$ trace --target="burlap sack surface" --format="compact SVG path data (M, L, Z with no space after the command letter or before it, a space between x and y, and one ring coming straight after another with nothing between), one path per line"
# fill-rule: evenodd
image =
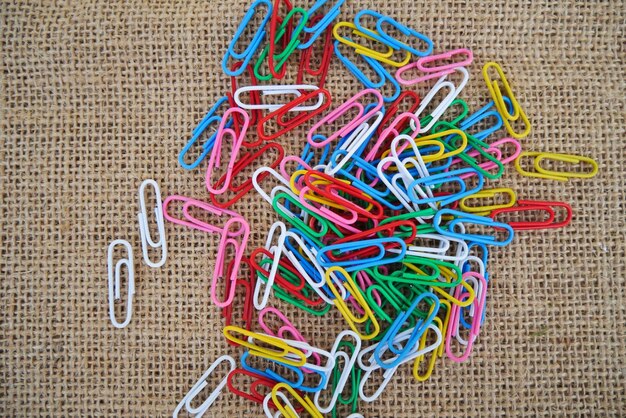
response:
M167 416L203 372L220 354L241 354L224 342L220 312L208 299L209 279L213 270L217 237L166 224L170 257L163 269L148 269L141 261L136 219L138 186L145 177L158 180L164 196L175 193L208 199L203 170L185 171L177 163L178 153L199 119L229 86L220 66L222 55L249 1L150 2L6 2L1 2L0 173L1 205L0 413L6 416ZM350 20L362 8L375 8L431 36L438 51L467 46L476 53L470 82L463 94L474 110L489 97L479 70L489 59L501 62L533 126L533 133L522 141L524 148L586 155L597 159L601 171L595 179L563 183L520 177L510 166L499 185L513 187L521 197L569 201L576 212L572 225L562 230L519 233L512 246L492 250L487 319L470 361L460 364L439 360L431 381L415 383L408 366L400 370L382 397L373 404L360 403L365 417L472 416L622 416L626 413L625 254L624 189L626 156L624 137L624 2L574 1L563 2L367 1L347 0L341 16ZM125 330L113 329L107 313L106 247L113 238L126 238L134 245L137 288L133 320ZM345 325L335 311L322 319L284 308L308 340L326 347ZM261 245L274 215L254 192L235 206L252 224L250 247ZM207 416L262 416L261 408L224 391ZM337 61L332 63L328 86L337 102L361 88ZM305 141L301 131L280 140L289 153L299 153Z

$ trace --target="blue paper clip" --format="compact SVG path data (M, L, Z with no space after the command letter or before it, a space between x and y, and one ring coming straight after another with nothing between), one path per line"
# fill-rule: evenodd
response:
M433 47L433 41L426 36L406 26L387 16L384 16L378 20L376 26L379 33L386 43L396 49L403 49L410 52L411 54L422 57L426 56L432 53ZM385 32L382 28L383 23L389 24L406 36L413 36L424 42L428 47L423 51L418 50L393 38L387 34Z
M365 55L359 54L365 63L367 63L369 66L380 79L378 82L374 82L367 77L357 66L357 65L341 53L340 48L344 44L338 41L334 41L334 52L340 60L347 68L366 88L379 89L389 82L393 87L393 94L390 96L383 96L384 102L389 103L395 101L401 93L401 87L397 81L377 60ZM347 36L346 39L350 40Z
M412 202L418 204L438 203L443 207L465 197L476 193L482 189L484 182L484 178L482 174L473 168L463 168L461 169L441 173L426 177L415 179L409 186L408 195ZM447 195L428 197L417 197L415 187L427 187L431 188L438 185L453 182L459 184L460 188L459 192ZM460 176L468 173L474 173L478 180L476 186L471 189L466 189L465 181Z
M397 237L387 237L383 238L371 239L339 244L334 244L323 247L316 255L316 259L321 266L327 268L333 266L341 266L348 272L362 270L370 267L399 262L404 258L406 251L406 243L401 239ZM369 247L374 247L380 250L377 255L367 258L360 258L357 260L336 261L331 261L324 257L324 253L335 251L343 252L363 249ZM394 257L385 258L385 255L389 253L384 246L387 243L396 243L400 248L399 253L392 253Z
M484 140L503 126L502 118L496 108L494 101L492 101L471 115L467 116L464 120L460 122L459 127L461 130L466 131L470 128L478 123L491 117L495 119L496 122L490 127L471 135L479 140ZM503 97L504 101L512 114L513 111L511 101L506 97Z
M346 0L337 0L337 2L325 13L323 18L314 25L310 27L305 26L303 30L305 33L312 34L306 43L302 43L297 48L302 50L309 48L340 13L340 8ZM313 6L308 11L308 15L312 18L315 12L324 6L329 0L317 0Z
M437 212L433 218L433 226L437 232L443 235L479 243L483 243L488 245L503 246L507 245L513 240L514 234L513 228L509 225L504 223L496 222L492 219L488 217L479 216L459 211L448 209L442 209ZM455 227L461 223L465 226L469 224L483 225L496 229L508 231L507 238L501 241L492 236L485 235L460 233L454 232ZM447 224L447 228L444 228L440 225L443 215L450 215L454 218Z
M355 25L358 30L379 41L396 49L402 49L408 51L412 54L422 57L431 54L433 49L433 43L431 39L420 33L398 22L392 18L371 10L362 10L356 14L354 21ZM420 51L389 36L381 27L385 23L391 25L404 35L409 36L413 36L423 41L427 46L426 50ZM365 28L360 22L362 16L370 16L377 19L376 26L376 31Z
M334 52L340 60L355 77L367 88L377 89L381 87L385 84L385 71L382 66L372 64L377 61L364 55L360 55L364 62L368 64L378 77L380 80L376 82L371 80L359 69L355 63L341 53L340 49L343 44L336 40L334 42Z
M274 381L286 383L293 387L299 387L304 381L304 374L300 368L293 366L271 359L266 359L266 360L278 365L296 374L297 380L295 381L291 381L285 378L271 369L267 368L263 370L258 369L248 364L247 361L249 357L249 351L247 351L242 354L240 361L243 369L254 373Z
M227 49L222 62L222 68L225 73L230 76L240 76L246 69L250 61L255 54L259 46L265 37L266 34L265 27L272 14L272 4L270 0L256 0L250 7L244 16L236 32ZM267 13L253 37L250 43L243 52L239 53L235 52L234 48L242 35L247 28L252 18L256 12L256 8L264 4L268 9ZM231 56L235 59L242 60L242 64L235 70L228 69L228 62Z
M216 128L220 123L223 117L215 114L217 111L223 104L228 102L228 97L223 95L217 102L208 112L193 131L191 138L180 152L178 158L179 163L184 169L191 170L197 167L213 148L217 132L217 130L209 137L203 146L203 150L199 157L191 164L186 163L184 159L186 155L203 133L211 124L215 124ZM233 122L232 119L227 122L226 128L230 128Z
M400 313L378 345L374 352L374 357L377 363L384 369L390 369L399 365L415 346L423 334L428 328L437 314L440 307L439 298L430 292L425 292L416 297L416 298L407 310ZM393 345L393 341L400 332L401 328L410 317L421 301L428 296L433 302L434 308L431 308L429 314L426 319L418 321L405 344L400 349ZM393 361L383 361L381 357L382 350L385 346L397 356Z

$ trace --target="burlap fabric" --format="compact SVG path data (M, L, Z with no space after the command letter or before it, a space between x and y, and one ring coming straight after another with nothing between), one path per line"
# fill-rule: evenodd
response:
M202 170L184 171L177 163L177 155L198 120L229 85L219 66L224 50L249 1L238 0L226 2L6 1L1 2L2 64L0 96L1 282L0 412L4 416L167 416L211 362L223 353L240 354L222 338L223 321L207 295L218 238L167 223L170 256L165 267L153 271L141 263L136 222L137 188L142 178L156 178L165 195L177 193L207 199ZM440 360L430 382L416 383L405 366L378 402L360 405L365 417L470 416L617 416L625 414L626 346L624 181L626 152L624 141L624 2L576 1L558 2L370 1L347 0L342 16L350 20L359 9L376 8L430 35L438 51L467 46L476 53L470 82L463 94L474 108L488 97L479 69L487 60L501 61L533 125L532 135L522 141L526 149L589 155L600 163L600 174L592 180L563 183L522 178L510 166L500 184L514 187L521 197L570 201L576 213L572 224L564 230L520 233L510 247L493 251L487 319L471 360L461 365ZM107 314L106 247L114 238L126 238L135 246L137 290L133 320L127 329L112 328ZM318 319L289 309L288 313L308 339L326 346L345 325L336 313ZM252 223L251 246L260 245L274 216L254 192L234 207ZM260 408L225 391L209 412L210 416L261 416ZM338 101L357 91L358 84L334 61L327 84ZM289 152L299 153L304 141L301 132L281 140Z

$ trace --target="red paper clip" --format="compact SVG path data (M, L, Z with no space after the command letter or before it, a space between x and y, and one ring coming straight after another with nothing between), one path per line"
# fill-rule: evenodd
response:
M264 163L259 165L266 166L275 169L283 159L284 155L284 149L280 144L271 142L265 145L253 153L248 152L243 154L233 167L231 178L231 183L225 192L235 193L231 198L225 201L219 199L221 195L211 194L210 198L212 203L216 206L223 208L229 207L240 199L253 188L252 177L249 177L239 185L233 185L235 177L242 173L247 176L245 169L251 166L253 162L260 159L265 155L268 150L273 149L277 150L277 155L275 160L270 163ZM214 189L221 187L226 179L226 173L217 180L213 186ZM263 171L258 177L259 182L269 174Z
M278 73L275 69L274 62L276 37L277 31L277 25L282 25L283 21L279 16L280 6L283 2L286 7L286 16L290 13L293 8L289 0L275 0L273 6L272 14L270 22L270 27L268 43L269 42L268 65L271 75L276 79L282 79L285 75L287 67L285 64ZM284 50L291 39L293 31L293 21L290 19L285 28L285 32L281 39L281 46Z
M257 131L259 138L266 141L275 139L299 126L327 109L331 104L331 98L330 93L326 90L321 88L301 95L294 100L275 110L264 117L260 120L257 126ZM319 96L321 93L325 98L325 102L318 108L309 112L296 112L296 116L286 121L284 116L294 108L309 100ZM264 125L272 119L276 119L276 125L283 127L272 133L266 133Z
M516 206L493 210L489 216L494 220L500 213L508 213L536 211L542 211L548 214L548 218L541 221L516 221L507 223L515 230L526 230L549 229L560 228L569 224L573 216L573 212L571 206L564 202L550 201L518 200ZM554 208L561 208L565 209L566 213L565 219L559 222L555 222L556 214Z
M227 382L227 386L232 393L256 403L263 404L265 394L259 393L257 389L258 386L263 386L267 388L267 393L269 393L277 383L274 381L257 374L241 368L236 368L228 375ZM236 388L233 382L238 375L243 375L252 378L252 381L250 385L249 392ZM277 409L272 400L269 400L269 406L274 409Z
M333 53L332 29L332 25L329 25L325 32L323 39L321 38L310 47L302 51L301 59L297 76L297 84L303 84L304 75L306 74L313 77L318 77L317 87L322 88L325 82ZM314 45L319 45L320 43L323 47L321 57L321 63L318 69L315 70L311 69L311 57L317 57L320 55L314 53ZM314 17L311 22L316 25L324 16L320 15Z

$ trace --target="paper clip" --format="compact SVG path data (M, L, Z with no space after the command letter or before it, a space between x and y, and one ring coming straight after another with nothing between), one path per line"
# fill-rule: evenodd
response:
M278 338L296 340L308 344L308 343L302 335L282 312L273 307L266 307L259 312L258 321L260 326L265 332L267 334ZM275 332L266 324L264 317L269 313L274 314L281 323L277 331ZM303 351L305 355L311 355L315 360L317 365L319 365L321 361L318 353L311 353L304 350Z
M432 374L437 358L442 356L445 345L440 343L438 349L433 352L427 366L425 374L421 375L419 373L421 363L424 359L425 355L421 355L415 359L413 367L413 375L417 381L423 382L429 379ZM441 319L436 316L433 321L440 332L437 336L440 342L442 342L442 336L447 328L443 325ZM423 335L419 342L419 350L423 350L425 348L428 335L428 329ZM434 328L429 327L429 330Z
M202 376L193 386L177 406L173 413L173 418L177 418L184 406L188 413L197 416L202 416L212 405L220 394L222 390L227 383L228 374L232 372L236 367L235 360L231 357L227 355L223 355L216 360L205 372ZM228 372L208 397L199 407L193 408L191 407L191 403L196 396L209 384L206 381L216 368L223 362L227 362L230 366Z
M520 174L529 177L534 177L562 181L567 181L571 178L593 178L598 172L598 165L592 158L577 155L561 154L545 152L535 152L523 151L515 160L515 168ZM549 160L574 164L578 164L585 163L590 164L592 168L591 172L564 172L548 170L541 167L542 160ZM535 172L526 171L521 167L520 160L526 157L533 158Z
M266 110L273 111L291 103L293 100L287 101L283 103L275 104L251 104L243 103L240 98L242 93L260 91L263 97L268 96L295 96L295 98L302 96L302 91L315 91L319 90L318 86L303 84L297 85L271 85L249 86L240 87L234 94L233 99L240 108L248 110ZM298 106L289 109L293 112L299 112L312 111L317 109L323 105L325 96L320 91L318 94L318 100L314 105Z
M237 280L238 270L243 258L249 235L250 229L248 222L239 216L226 221L218 247L215 266L212 278L210 291L212 301L219 307L223 308L228 306L233 302L235 294L235 281ZM217 287L219 280L224 277L227 256L229 246L233 248L234 255L233 262L236 267L232 269L231 273L227 280L225 288L227 291L225 301L220 301L217 292ZM230 231L231 225L240 225L239 228L232 232Z
M482 73L488 88L493 99L496 107L502 118L508 132L512 136L517 139L521 139L525 137L530 133L531 127L530 123L525 113L522 109L513 93L500 65L494 62L487 62L483 68ZM505 95L510 101L512 106L513 112L509 112L502 94L499 82L491 80L488 72L492 67L497 71L504 90ZM511 122L521 119L525 127L521 133L517 133L511 125Z
M444 81L445 76L439 79L439 80L422 100L419 107L415 113L415 116L419 118L422 113L427 107L439 91L446 88L450 91L449 92L436 108L432 111L431 115L432 119L426 126L418 128L415 122L410 123L413 130L422 133L429 131L432 127L439 119L450 105L456 96L456 87L450 81Z
M130 322L132 318L132 303L135 291L134 268L133 254L131 245L126 240L118 239L111 242L108 248L108 290L109 316L113 326L120 329L126 327ZM126 317L123 323L119 323L115 316L115 300L121 300L121 271L123 266L126 266L128 273L128 283L127 288L128 294L127 298ZM114 265L113 258L113 253L117 245L124 246L128 254L127 258L119 259Z
M224 201L219 200L220 195L210 194L211 202L216 206L224 208L230 206L239 200L253 188L252 178L247 175L247 169L249 169L253 162L257 161L259 166L266 166L275 169L284 158L284 152L283 148L279 143L269 142L254 152L245 152L235 164L231 174L231 178L235 178L239 175L246 176L246 178L241 184L234 186L232 181L227 190L235 194L233 196ZM260 162L268 153L271 149L276 151L276 159L270 162ZM216 182L212 187L216 189L220 187L225 183L228 173L224 173ZM264 174L258 181L265 177Z
M173 195L167 197L163 202L163 215L166 220L184 226L210 233L221 233L225 230L224 226L218 226L207 223L194 216L191 212L192 209L199 210L208 214L220 217L227 216L226 221L232 218L244 219L239 214L230 210L213 206L205 202L190 198L178 195ZM168 209L171 202L177 202L182 203L182 218L177 218L170 214ZM231 236L237 236L243 234L243 229L241 229Z
M440 305L439 299L432 292L424 292L416 298L406 311L404 311L396 318L379 344L374 351L374 358L381 367L387 369L395 367L402 363L416 346L419 340L431 324L439 309ZM399 334L401 328L407 321L419 304L419 303L428 297L433 302L425 319L419 321L409 334L406 343L402 346L398 344L395 340ZM383 361L382 356L385 347L397 355L393 360ZM396 342L396 344L391 343Z
M436 213L433 219L433 226L437 232L443 235L489 245L502 246L508 245L513 239L514 233L512 227L507 224L496 222L492 219L487 217L479 216L449 209L442 209ZM501 240L494 236L475 234L460 233L454 232L455 227L460 224L465 226L473 224L490 227L496 230L503 230L507 231L506 237ZM452 216L453 218L447 225L446 229L442 228L441 224L442 216Z
M278 270L280 259L284 251L284 247L286 228L285 224L281 222L275 222L269 230L265 245L265 249L274 255L270 270L267 273L267 278L265 283L263 280L257 280L254 292L253 302L256 309L260 310L264 309L268 302L271 290ZM277 232L278 232L277 246L272 246L272 243ZM259 297L263 286L265 286L262 297L259 301Z
M445 340L445 351L448 358L455 362L462 362L469 358L475 340L479 333L486 297L487 287L487 283L484 277L477 273L473 272L468 272L464 274L465 281L469 277L477 281L477 296L473 305L474 311L470 331L470 336L464 345L466 346L464 352L459 356L453 353L451 346L452 336L459 338L459 326L461 311L461 307L457 305L451 306L451 312ZM463 287L457 287L455 295L457 299L463 299Z
M231 108L226 111L218 129L215 141L215 146L209 160L205 178L205 183L208 191L214 194L222 194L229 188L240 148L245 138L249 122L249 117L247 113L241 109L237 108ZM211 178L216 165L219 165L222 157L222 144L226 134L230 135L233 141L232 151L226 171L224 175L223 181L217 183L222 185L216 189L211 182ZM240 133L238 136L232 129L224 127L227 117L232 113L237 113L242 116L244 122Z
M147 179L142 182L139 188L139 204L140 210L138 214L139 229L142 246L142 252L144 261L149 267L156 268L163 266L167 257L167 247L160 189L157 183L152 179ZM153 187L156 200L156 204L154 208L154 212L156 217L157 229L159 238L157 242L153 240L150 234L150 230L147 223L148 214L145 199L145 188L149 185ZM151 261L148 254L148 248L156 249L161 248L162 254L161 259L156 263Z
M493 211L498 209L511 207L515 205L517 198L515 191L509 188L495 188L491 189L484 189L472 195L461 198L460 201L459 208L464 211L469 213L473 213L481 215L487 215ZM498 204L476 206L467 204L468 200L476 199L494 198L499 195L508 196L508 200L504 203Z
M332 141L349 133L371 117L382 108L384 101L381 93L373 89L366 89L358 93L334 110L325 116L312 127L307 134L307 141L312 147L319 148L323 147ZM346 114L351 108L356 108L358 111L356 116L348 123L328 137L323 137L324 139L318 142L315 138L320 135L313 135L320 127L330 124L337 120L340 116ZM365 107L357 101L368 94L372 94L376 100L370 110L365 113Z
M397 263L404 257L406 250L406 243L401 239L397 237L388 237L386 238L377 238L339 244L333 244L323 247L317 254L317 259L320 265L327 268L337 266L343 267L346 271L351 272L365 269L373 266ZM368 258L363 258L351 260L335 261L330 261L327 255L334 251L345 252L363 250L370 248L374 248L378 249L377 254ZM389 254L390 250L386 249L384 245L393 245L393 247L399 247L398 253L390 257L384 257Z
M335 298L334 304L340 312L352 330L363 340L369 340L376 337L380 331L380 326L368 304L354 280L346 270L338 266L330 266L325 273L325 281ZM351 311L341 296L341 292L336 289L338 283L346 289L355 300L356 304L364 313L361 317L356 317ZM369 320L374 328L369 334L364 334L358 329L357 324L362 324ZM335 272L343 277L343 282L339 282L330 276Z
M299 85L303 83L305 74L314 77L318 78L317 86L321 88L324 86L332 56L333 51L332 32L332 28L328 27L323 39L317 43L322 45L321 59L318 69L311 69L311 57L319 57L320 55L316 53L312 45L315 38L311 38L306 42L300 45L299 48L303 45L311 44L311 46L302 50L296 81ZM311 20L314 22L319 22L325 19L319 16ZM327 1L325 0L317 0L320 1ZM345 0L339 0L342 2Z
M258 404L263 404L264 398L265 396L258 392L258 387L265 387L267 392L271 392L271 390L277 382L245 369L241 368L236 368L228 375L227 382L227 386L230 391L235 394ZM247 376L252 379L248 392L245 391L236 387L234 382L235 382L236 377L241 375L242 376ZM269 406L271 407L277 409L273 403Z
M376 59L389 64L394 62L389 59L393 54L394 50L391 46L378 40L386 50L385 52L380 52L357 43L346 37L342 37L339 33L340 29L345 27L352 30L352 34L365 39L372 40L376 40L374 37L367 33L360 31L352 22L337 22L333 28L333 35L335 39L344 44L354 48L356 52ZM410 58L410 53L407 53L407 58L405 58L407 63Z
M549 229L560 228L568 225L572 218L573 214L571 206L565 202L549 201L525 200L519 200L515 206L504 208L496 209L491 212L489 216L495 220L498 215L506 213L527 212L544 212L548 216L536 221L520 221L506 222L515 230L526 230ZM555 221L556 214L554 208L561 208L565 210L565 218L559 222Z
M217 131L210 136L202 146L203 150L199 157L190 164L185 162L185 157L191 148L208 128L212 124L220 125L223 116L216 115L217 110L228 102L228 96L222 96L203 118L196 128L193 130L191 138L180 152L178 158L179 163L184 169L191 170L197 167L209 153L213 147Z
M328 0L317 0L308 11L308 16L315 16L309 20L313 23L313 26L304 26L304 32L310 35L307 41L299 45L298 48L307 52L309 49L316 40L330 25L335 18L339 15L341 7L346 0L336 0L334 5L329 9L321 11L320 9L328 3ZM331 42L327 37L325 45ZM328 31L328 33L332 35L332 31ZM313 14L320 11L318 15Z
M272 388L271 398L280 411L285 417L292 418L297 418L301 415L298 415L294 407L289 402L287 405L283 405L279 400L280 390L284 390L290 394L304 409L312 418L323 418L322 414L317 409L312 401L306 396L302 397L290 386L284 383L279 383ZM284 394L280 399L286 400Z
M419 59L416 64L417 68L427 73L438 72L455 69L458 67L465 67L470 65L473 60L473 54L471 50L464 48L462 48L435 55L425 56ZM466 56L464 60L450 64L439 65L431 67L425 65L442 60L450 59L458 56Z
M273 10L270 22L270 34L268 44L261 53L255 69L258 78L265 80L265 77L258 76L258 67L260 62L264 61L265 57L267 56L270 74L267 80L273 78L280 79L284 77L286 70L285 62L300 44L299 35L303 30L309 17L308 12L299 7L291 8L284 17L277 34L277 29L279 6L280 0L275 0L275 4ZM276 54L275 49L278 42L283 40L284 48L280 53ZM300 18L297 25L289 30L292 25L292 21L295 14L300 14ZM288 34L290 39L282 40ZM274 60L279 60L275 66Z
M281 339L264 334L252 332L236 326L227 326L223 329L223 333L227 339L249 349L250 354L276 361L289 365L298 367L303 366L306 362L306 357L303 352L290 346ZM239 333L248 338L248 341L237 337L232 333ZM256 344L255 340L265 343L262 346ZM267 346L276 348L269 348Z
M237 280L233 282L228 281L227 284L226 294L230 294L230 286L243 288L244 292L244 297L242 305L243 311L237 318L243 322L245 330L251 330L252 326L253 304L253 288L256 282L255 277L253 273L251 264L249 258L243 257L241 261L241 265L245 264L249 270L249 278L242 278L238 275ZM222 315L225 320L225 325L233 325L233 308L235 304L234 303L227 306L222 309ZM227 275L230 277L234 268L237 268L239 273L241 270L241 266L235 266L235 260L232 260L229 264L227 270ZM235 344L228 341L229 344L234 345ZM237 290L235 290L236 295Z
M482 189L484 182L484 178L481 173L477 172L472 168L463 168L453 171L440 173L430 176L420 178L413 181L408 188L408 196L414 204L421 205L431 203L437 203L441 207L446 206L456 201L478 193ZM429 196L425 190L444 184L452 184L454 183L459 186L459 191L448 195L434 196L436 195ZM460 175L471 173L478 178L477 184L471 189L467 190L465 181L460 178Z
M287 133L311 119L331 106L331 98L330 94L327 90L320 88L301 95L292 101L272 111L261 119L257 126L257 134L264 140L273 140ZM296 109L302 104L316 97L323 97L321 106L311 111L303 111L295 117L285 120L285 116ZM274 119L279 128L270 133L265 133L265 127L266 123Z
M396 49L405 50L412 54L420 57L424 57L431 54L433 49L433 42L426 36L400 23L388 16L381 16L378 20L376 24L377 31L384 42ZM419 50L395 39L389 35L384 31L382 25L384 24L388 24L404 35L417 38L418 39L426 44L426 48L423 50Z
M342 371L336 386L334 386L331 399L329 403L326 407L320 405L320 399L322 392L328 388L328 383L331 379L328 379L327 383L321 390L315 393L314 400L315 405L321 413L328 413L333 409L347 382L356 363L358 354L361 349L361 338L354 332L348 330L344 330L338 334L330 352L335 358L335 365L338 366L337 358L341 356L344 360L343 370ZM344 351L339 350L339 347L344 337L348 336L355 341L351 355L346 354Z
M257 50L259 46L265 37L266 33L264 29L272 14L273 7L270 0L256 0L250 7L244 16L229 45L222 61L222 68L225 73L230 76L238 76L242 74ZM257 7L259 7L264 4L268 9L266 14L252 38L249 45L241 53L237 53L234 48L243 34L248 28L249 24L256 12ZM229 68L228 63L231 56L236 59L244 60L238 69L232 70Z

